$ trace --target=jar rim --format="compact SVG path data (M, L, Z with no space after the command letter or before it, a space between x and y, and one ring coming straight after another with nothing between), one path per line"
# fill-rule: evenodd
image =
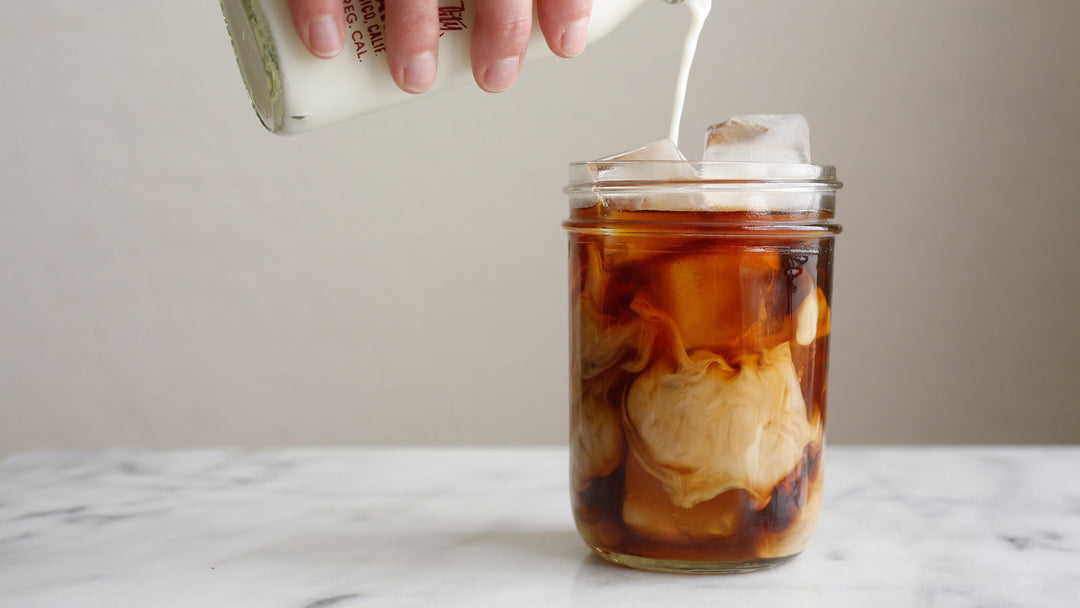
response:
M571 163L569 181L564 191L570 193L613 187L697 187L702 188L719 187L725 189L742 186L753 189L772 185L787 188L803 187L814 191L839 189L844 185L836 179L836 167L828 165L758 162L654 160L623 160L619 161L588 161Z
M740 211L760 213L824 213L831 217L835 210L836 191L843 186L836 178L836 169L829 165L786 163L713 161L677 161L620 160L571 163L569 183L563 190L569 197L571 209L585 209L599 204L612 210L725 211Z

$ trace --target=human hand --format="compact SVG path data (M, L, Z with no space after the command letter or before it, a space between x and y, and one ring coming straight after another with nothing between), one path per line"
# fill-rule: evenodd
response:
M533 0L475 0L476 15L472 36L472 69L477 84L487 92L502 92L513 84L521 67L532 24ZM436 77L439 36L438 0L386 0L385 8L386 52L392 77L401 89L410 93L422 93L431 87ZM342 51L345 34L345 18L342 0L289 0L292 17L301 41L314 56L331 59ZM551 50L561 57L573 57L584 51L592 0L537 0L536 5L540 27Z

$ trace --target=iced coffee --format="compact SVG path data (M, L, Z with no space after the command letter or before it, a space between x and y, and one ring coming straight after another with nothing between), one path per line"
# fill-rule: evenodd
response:
M660 570L715 572L759 569L787 561L804 549L815 526L821 506L833 239L839 228L832 219L837 183L830 167L815 166L784 142L780 159L768 150L770 133L741 134L731 121L712 128L706 156L734 155L738 158L689 163L665 142L615 157L571 167L571 217L565 224L570 234L571 408L572 505L577 525L586 543L606 559L635 567ZM752 153L742 149L747 139L760 138Z

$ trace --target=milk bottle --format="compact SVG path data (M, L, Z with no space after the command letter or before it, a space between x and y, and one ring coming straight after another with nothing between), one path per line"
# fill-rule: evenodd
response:
M280 134L297 134L411 100L417 96L401 91L392 80L387 63L383 9L384 3L376 0L344 0L346 19L345 49L334 59L319 59L307 52L294 28L287 0L220 0L242 76L258 116L269 131ZM440 38L438 76L429 93L472 81L470 42L475 13L474 0L439 0ZM602 38L647 0L594 0L589 25L589 43ZM525 61L554 56L548 48L538 25L534 23ZM663 0L676 5L684 0Z

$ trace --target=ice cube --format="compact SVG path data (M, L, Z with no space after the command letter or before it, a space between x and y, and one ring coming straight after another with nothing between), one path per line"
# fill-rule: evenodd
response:
M718 253L707 255L668 256L654 263L649 280L644 283L643 293L648 294L655 307L667 313L678 329L688 350L736 345L759 348L767 341L770 348L787 339L781 331L768 332L771 319L764 303L772 292L780 291L778 281L781 277L779 255L774 251L748 251L740 253ZM785 312L777 316L783 320Z
M634 149L599 159L589 164L593 182L609 181L640 180L655 182L692 180L697 178L697 170L686 158L671 139L662 139ZM620 194L616 195L610 194L602 196L610 208L621 210L685 210L699 208L703 205L700 195L667 193L663 195ZM622 165L626 161L660 161L646 166Z
M620 167L616 164L626 161L664 161L657 164L655 169L649 172L648 178L657 181L687 179L695 176L696 172L673 141L669 139L661 139L633 149L599 159L589 164L594 182L620 177L636 170L632 167ZM626 175L626 177L636 177L640 176Z
M807 119L801 115L763 115L738 116L708 127L704 156L704 161L766 162L811 164L809 130Z
M629 450L626 459L624 485L623 522L638 535L655 540L679 543L691 538L715 540L719 537L728 536L739 531L745 511L744 499L739 493L730 492L685 509L673 507L662 483L645 469L639 457L633 450Z
M630 150L599 159L596 163L627 161L635 160L648 161L686 161L685 157L672 140L664 138Z
M592 479L607 476L617 468L623 453L623 439L621 415L607 401L606 395L612 383L619 376L617 371L575 384L571 402L571 443L574 447L572 462L573 483L577 492L585 489Z

